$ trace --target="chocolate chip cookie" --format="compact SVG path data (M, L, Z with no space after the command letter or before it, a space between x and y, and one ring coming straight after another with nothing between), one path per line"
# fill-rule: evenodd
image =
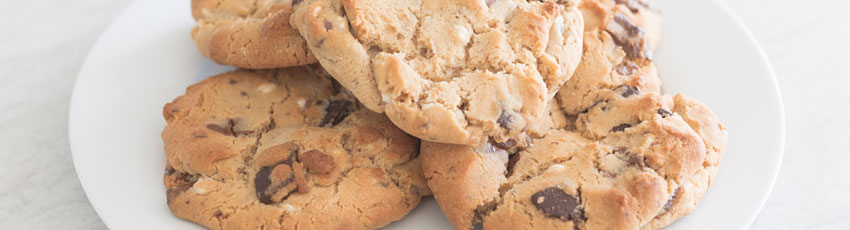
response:
M303 65L317 62L296 30L289 25L289 18L293 11L292 0L192 0L192 14L197 23L192 32L192 36L202 54L219 64L230 65L243 68L256 69L285 67Z
M727 137L726 129L707 107L682 95L664 96L653 93L637 93L625 95L621 92L612 92L591 108L571 119L553 112L552 128L545 136L534 139L530 147L505 150L494 144L486 144L475 147L425 142L422 148L423 166L428 183L441 207L451 221L461 229L657 229L667 225L694 209L714 178L725 148Z
M705 193L715 176L727 142L727 129L706 106L683 95L667 96L659 94L661 82L652 63L652 49L657 47L661 18L645 1L584 0L580 5L585 21L584 55L575 74L558 93L557 101L549 104L547 116L528 130L531 146L515 146L491 141L474 147L425 142L422 149L423 165L428 182L438 202L451 221L461 229L658 229L691 212Z
M548 0L544 1L512 0L305 0L296 4L291 20L321 64L368 108L377 112L384 112L398 127L414 136L434 142L473 145L492 139L502 143L514 142L522 146L525 142L525 130L542 117L547 104L565 81L570 78L581 57L583 21L575 0Z
M383 116L365 109L316 65L275 70L239 70L211 77L188 88L186 93L165 106L163 112L167 125L162 133L167 159L165 179L168 206L177 217L192 221L211 229L372 229L384 226L403 217L418 204L422 196L430 194L423 177L419 157L419 141L395 127Z

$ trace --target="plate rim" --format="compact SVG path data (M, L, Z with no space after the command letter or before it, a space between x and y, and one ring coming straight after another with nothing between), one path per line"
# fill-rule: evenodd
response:
M78 169L81 167L80 159L77 155L80 151L76 151L78 144L75 144L75 123L75 118L78 110L75 105L81 103L78 90L81 83L81 79L85 78L84 71L89 68L92 53L100 50L106 34L110 33L117 28L117 22L124 20L130 11L139 5L145 0L135 0L122 9L118 17L112 20L103 32L100 33L90 49L86 53L85 59L81 65L79 70L76 75L76 79L74 80L72 92L69 98L68 117L68 131L67 131L71 156L75 172L88 201L97 214L98 218L107 228L111 229L110 221L104 218L101 214L102 210L102 206L96 205L95 199L92 199L90 182L91 178L87 179L82 178Z
M778 114L780 135L779 143L778 160L773 167L775 167L766 196L762 197L760 204L757 210L750 218L746 227L748 229L759 215L772 194L781 169L782 163L784 160L785 149L787 134L786 112L781 88L774 68L763 48L761 44L750 29L736 13L729 7L725 1L721 0L710 0L720 7L723 12L733 20L745 35L750 45L754 46L757 51L760 58L766 66L768 72L770 76L770 80L773 86L772 88L776 96L777 103L780 113Z

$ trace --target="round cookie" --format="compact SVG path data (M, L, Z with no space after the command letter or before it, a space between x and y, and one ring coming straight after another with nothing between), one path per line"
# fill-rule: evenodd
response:
M661 18L658 12L650 8L647 3L636 0L586 0L581 3L579 8L583 13L585 25L584 42L584 54L581 61L572 78L566 82L556 97L562 106L564 111L570 114L576 114L587 109L611 91L621 87L628 87L634 91L653 92L660 92L661 82L652 60L653 47L657 47L661 29Z
M290 21L305 39L321 64L368 108L377 112L383 112L401 129L422 139L436 142L472 145L482 143L492 138L498 142L524 144L526 128L543 117L545 107L564 82L570 78L581 57L583 20L574 0L542 1L515 0L305 0L296 5Z
M451 221L460 229L657 229L667 225L694 209L714 178L724 150L727 136L726 129L707 107L682 95L664 96L653 93L624 95L620 92L611 92L601 102L579 115L572 121L555 112L551 118L553 127L544 137L535 138L531 146L507 150L488 144L475 147L424 142L422 148L423 170L436 199ZM558 121L567 121L568 125Z
M211 77L188 88L186 93L165 106L163 113L168 124L162 133L167 159L165 182L168 206L177 217L214 229L375 229L402 218L419 203L421 197L430 194L422 174L418 153L419 141L393 126L384 116L365 109L316 65L276 70L239 70Z
M192 0L192 14L197 23L192 32L192 36L202 54L220 64L252 69L275 68L304 65L316 62L307 45L295 29L290 26L289 19L293 11L292 0Z

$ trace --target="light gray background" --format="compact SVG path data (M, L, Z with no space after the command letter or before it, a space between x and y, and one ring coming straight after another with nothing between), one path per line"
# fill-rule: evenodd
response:
M0 125L0 229L106 229L89 203L77 178L70 154L67 133L69 99L77 73L89 50L104 29L132 0L26 1L5 1L0 6ZM787 139L785 155L778 181L767 203L753 224L752 229L846 229L850 224L850 180L845 174L850 158L850 49L850 1L806 0L724 0L753 32L765 50L776 71L783 93L787 119Z

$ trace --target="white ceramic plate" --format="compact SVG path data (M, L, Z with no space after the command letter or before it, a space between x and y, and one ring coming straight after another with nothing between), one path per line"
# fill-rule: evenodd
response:
M165 189L162 182L165 159L160 133L165 124L161 114L161 106L182 94L187 86L203 78L232 68L213 64L198 53L189 34L193 21L190 15L189 1L150 0L136 2L125 11L102 36L90 53L79 74L72 99L70 114L70 140L75 165L82 184L91 202L106 225L113 229L193 229L201 227L174 217L166 206ZM730 142L718 177L696 211L675 223L670 229L740 229L748 227L767 198L775 180L782 157L784 141L784 119L779 90L774 75L759 46L745 28L723 5L711 0L654 0L655 5L663 11L665 18L663 41L655 56L667 93L683 92L704 102L715 111L730 129ZM388 227L394 229L452 229L432 198L428 198L406 218Z

